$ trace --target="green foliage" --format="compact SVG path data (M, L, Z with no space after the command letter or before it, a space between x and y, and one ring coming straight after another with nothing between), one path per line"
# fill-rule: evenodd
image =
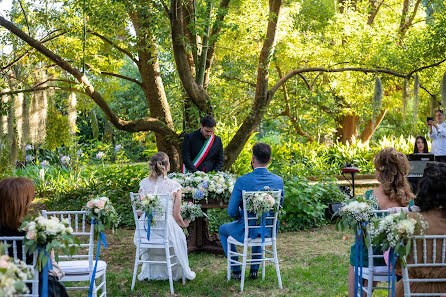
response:
M441 81L441 101L443 109L446 108L446 73L444 73L444 74Z
M63 115L53 107L50 106L48 110L47 124L46 131L46 136L45 140L46 146L50 149L55 149L62 146L66 146L70 144L69 124L68 117Z
M216 208L214 209L210 209L207 211L208 217L208 229L210 234L218 234L218 231L221 225L228 223L234 220L234 219L229 216L227 210L228 209L220 209Z
M82 171L64 170L60 170L56 168L51 168L45 172L45 176L42 180L37 173L30 170L21 173L33 179L35 183L40 197L50 210L80 210L91 199L97 196L103 196L108 197L121 217L121 222L120 226L126 227L130 227L134 226L133 216L131 206L129 195L130 192L137 192L139 188L139 182L148 175L148 167L144 164L139 164L135 165L121 165L91 166L85 167Z
M281 224L280 226L281 230L298 230L320 226L325 224L329 221L325 217L325 210L330 202L335 202L344 201L346 198L335 183L326 181L321 182L311 185L307 179L295 177L285 183L285 198L283 204L283 210L280 219Z

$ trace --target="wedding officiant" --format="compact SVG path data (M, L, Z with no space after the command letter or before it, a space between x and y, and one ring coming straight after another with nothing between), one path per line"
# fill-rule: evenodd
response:
M220 171L223 169L224 153L221 138L215 135L214 132L216 125L215 119L211 116L207 115L201 119L200 129L185 135L182 146L182 156L183 162L182 173L201 171L205 172Z

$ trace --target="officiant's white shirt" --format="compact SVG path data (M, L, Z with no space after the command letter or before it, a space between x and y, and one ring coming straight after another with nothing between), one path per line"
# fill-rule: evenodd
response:
M437 125L438 129L434 127L432 127L432 134L428 132L428 137L433 140L432 141L431 153L438 156L446 156L446 122Z

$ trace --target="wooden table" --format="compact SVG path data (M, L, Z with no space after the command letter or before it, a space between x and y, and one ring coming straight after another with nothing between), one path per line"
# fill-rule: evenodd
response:
M210 235L208 229L208 219L204 217L200 217L193 221L188 228L189 235L187 237L188 253L198 253L202 252L214 254L224 254L224 253L218 234L214 234ZM220 202L214 201L211 199L209 199L207 204L203 204L201 205L203 212L207 213L207 209L220 208L227 208L228 205L226 204L221 205ZM185 199L187 201L191 201L193 200Z

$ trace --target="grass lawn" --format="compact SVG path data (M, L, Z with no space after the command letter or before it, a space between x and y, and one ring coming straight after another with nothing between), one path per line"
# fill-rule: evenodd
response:
M224 257L207 254L193 254L189 256L191 268L198 275L194 281L187 281L185 287L179 282L174 282L175 296L347 296L347 277L349 248L353 240L349 233L343 233L336 231L333 225L310 231L280 233L278 239L278 250L280 261L280 266L284 290L279 290L274 265L267 265L267 271L266 280L246 280L244 293L239 292L240 282L232 280L228 283L225 278L226 268L226 262ZM101 250L101 258L107 262L107 282L108 296L170 296L168 281L137 281L134 292L130 291L134 261L135 249L132 230L120 230L118 235L106 234L109 248ZM75 292L71 291L70 296L86 296L86 292Z

